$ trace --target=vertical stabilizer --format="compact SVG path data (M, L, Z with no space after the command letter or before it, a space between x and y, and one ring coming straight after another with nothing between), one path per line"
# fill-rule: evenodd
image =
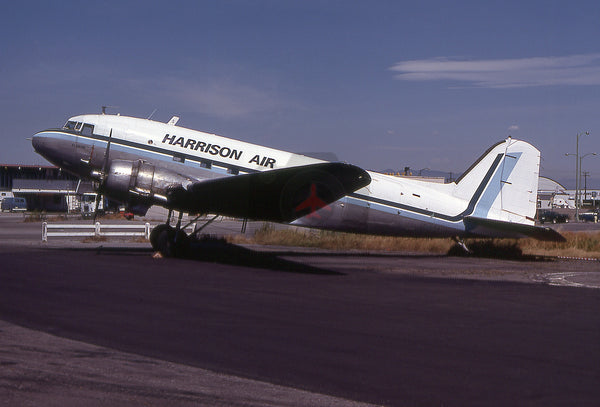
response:
M457 180L454 192L455 196L469 201L473 206L472 217L533 225L536 208L539 175L540 153L536 148L525 142L509 138L491 147Z

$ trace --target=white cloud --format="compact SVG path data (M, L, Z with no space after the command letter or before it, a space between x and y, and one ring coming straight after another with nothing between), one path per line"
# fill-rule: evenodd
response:
M600 85L600 54L589 54L558 57L540 57L516 59L481 60L469 60L451 59L446 57L418 60L400 61L389 69L397 73L395 79L410 81L421 81L446 80L469 83L474 87L489 88L510 88L540 86L571 85Z
M145 106L150 112L155 107L166 106L176 111L196 112L215 117L227 119L245 118L255 115L275 114L284 109L294 106L293 102L286 99L278 90L277 83L266 81L247 81L233 77L196 74L184 71L177 76L166 74L161 76L151 75L142 75L129 71L94 65L87 62L67 63L62 60L41 65L29 66L15 73L5 81L0 81L0 101L9 95L12 100L16 94L24 98L35 92L37 99L44 98L52 99L55 103L60 98L68 100L96 100L99 110L101 104L115 104L120 106L126 111L131 110L132 106Z
M276 92L248 85L236 83L226 80L215 80L203 83L191 80L170 79L162 81L158 87L160 92L176 103L182 105L191 110L221 118L239 118L267 112L273 112L287 105Z
M517 125L512 125L508 127L508 131L517 131L519 130L519 126Z

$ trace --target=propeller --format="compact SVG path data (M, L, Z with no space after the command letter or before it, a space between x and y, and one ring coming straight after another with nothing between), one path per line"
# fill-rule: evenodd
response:
M110 147L112 139L112 129L110 129L108 140L106 148L104 155L102 168L99 174L99 184L96 190L95 209L94 211L93 222L95 224L98 212L100 200L99 197L104 193L106 184L106 172L108 168L109 162L109 157Z

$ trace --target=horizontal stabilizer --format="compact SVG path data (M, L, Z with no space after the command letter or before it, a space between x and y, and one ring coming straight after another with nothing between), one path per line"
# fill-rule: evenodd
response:
M529 237L544 241L566 242L566 240L560 233L550 228L502 221L475 217L466 217L464 220L466 231L481 236L513 238L520 238Z
M168 197L168 206L188 213L210 213L233 217L280 222L288 222L311 213L369 184L371 179L366 171L353 165L342 163L320 163L310 165L293 167L242 175L213 179L195 183L186 189L182 187L172 190Z

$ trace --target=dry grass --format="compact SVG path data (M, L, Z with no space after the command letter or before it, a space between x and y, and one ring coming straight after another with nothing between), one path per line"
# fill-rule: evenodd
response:
M23 222L27 223L38 222L56 222L65 221L69 219L66 215L61 214L49 216L45 213L36 212L25 215Z
M600 258L600 232L587 233L583 232L576 233L572 232L566 232L562 235L568 240L564 243L548 242L539 241L532 239L524 239L518 242L524 253L535 255L556 256L575 257Z
M108 240L107 237L103 236L89 236L91 237L86 237L81 241L84 243L90 243L105 242Z
M450 239L416 238L390 237L326 231L319 231L308 229L273 229L269 224L265 224L251 237L239 235L230 236L226 239L231 243L241 243L271 245L311 247L335 250L393 251L403 251L437 253L446 253L453 244Z
M235 235L227 237L228 242L233 243L311 247L335 250L392 251L446 254L455 243L450 239L394 237L378 236L326 231L319 231L299 228L275 229L266 223L252 236ZM487 246L486 250L499 251L506 249L511 252L522 251L523 255L600 258L600 232L590 233L567 233L562 234L568 241L564 243L546 242L529 239L514 240L510 239L495 239L491 240L473 239L466 239L467 246Z
M97 217L98 220L102 219L103 220L121 220L125 219L125 218L123 214L123 213L116 212L118 213L99 213Z

